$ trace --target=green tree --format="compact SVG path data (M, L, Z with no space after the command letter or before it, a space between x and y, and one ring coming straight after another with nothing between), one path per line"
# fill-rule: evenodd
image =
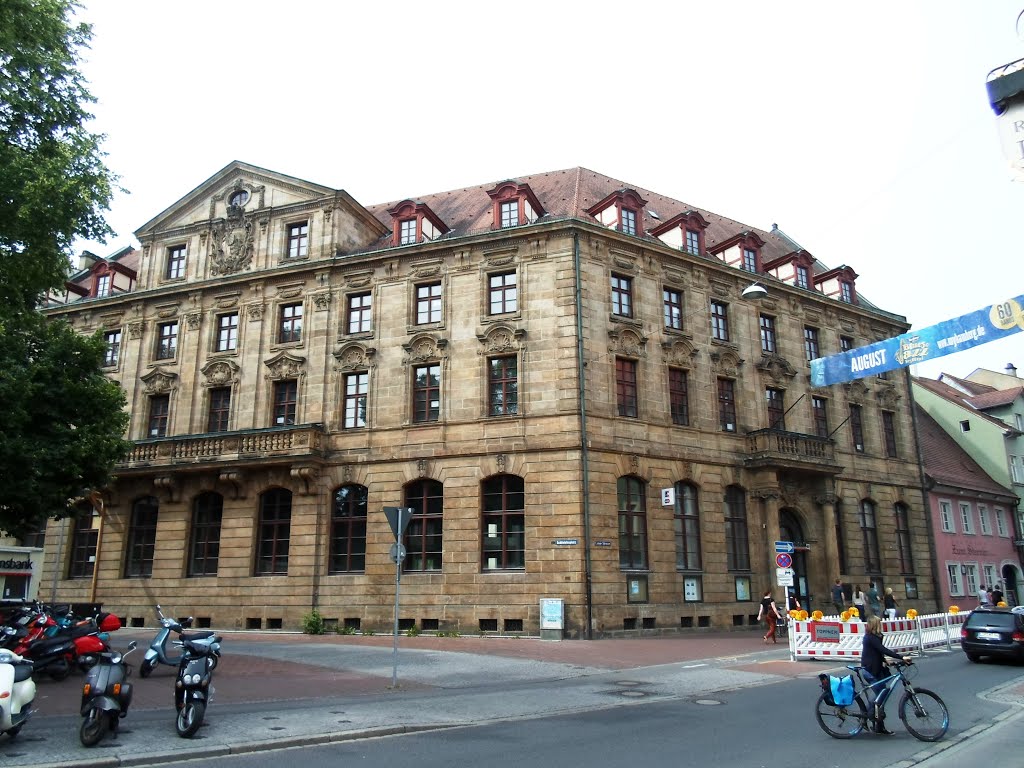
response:
M84 107L93 100L78 69L80 50L89 44L90 26L69 21L78 4L64 0L0 0L0 530L15 535L40 525L47 517L69 514L68 501L109 483L114 464L125 456L129 444L122 439L127 423L124 392L101 374L104 351L103 339L82 337L63 321L49 321L37 309L48 291L61 288L69 273L74 239L103 239L110 233L102 212L108 209L116 179L105 166L99 146L102 137L86 130L90 115Z
M0 0L0 177L0 313L6 308L32 305L43 291L61 287L69 272L74 239L103 240L111 233L102 213L108 210L117 179L105 166L100 144L103 137L86 129L92 116L84 107L94 101L78 68L80 51L87 46L92 34L88 24L71 24L70 17L78 5L68 0Z

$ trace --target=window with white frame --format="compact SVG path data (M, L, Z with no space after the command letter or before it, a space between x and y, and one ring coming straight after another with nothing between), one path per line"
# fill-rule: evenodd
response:
M958 596L963 595L962 586L960 580L960 563L947 563L947 570L949 585L949 594L952 596Z
M989 513L987 506L978 503L978 508L979 528L981 535L990 536L992 535Z
M1024 414L1014 413L1015 427L1020 431L1024 432Z
M1004 509L1000 507L995 507L994 511L996 523L996 530L999 537L1008 537L1009 535L1006 519L1006 514Z
M983 566L984 576L984 585L991 586L995 584L997 580L995 566L992 564L986 564Z
M962 530L964 534L974 534L973 516L970 504L967 502L959 502L959 507Z
M967 595L973 595L977 593L978 589L978 565L975 563L965 564L966 572L964 575L965 581L965 590Z
M1022 465L1022 460L1020 456L1010 455L1010 460L1011 478L1013 483L1024 483L1024 465Z
M955 533L955 528L953 520L951 501L940 501L939 503L941 526L941 531L949 533Z

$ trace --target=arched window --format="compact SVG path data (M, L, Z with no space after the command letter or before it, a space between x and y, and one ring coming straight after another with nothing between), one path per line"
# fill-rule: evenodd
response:
M368 492L365 486L354 484L340 486L334 493L331 523L329 573L361 572L365 571L367 512L367 504Z
M697 488L689 483L677 482L675 488L675 503L674 520L676 547L676 569L690 571L702 569L701 553L700 522Z
M617 482L620 568L627 569L647 569L646 510L644 483L639 478L627 476L619 478Z
M273 488L260 495L258 535L258 554L255 573L259 575L287 574L290 537L290 522L292 499L292 492L282 488Z
M524 482L522 478L514 475L499 475L484 480L481 484L482 510L482 567L487 570L504 569L525 569L525 541Z
M750 567L747 514L745 501L746 497L745 491L738 486L733 485L726 488L724 517L725 521L725 536L727 555L727 568L731 571L748 571Z
M154 556L159 502L154 496L149 496L136 500L132 505L127 542L124 576L128 578L147 578L151 576Z
M409 484L405 491L405 506L414 510L405 535L405 544L408 553L403 566L404 571L438 571L442 569L443 559L443 486L440 482L424 479Z
M188 576L217 576L219 558L219 546L223 508L223 496L215 492L205 492L198 495L193 502L189 547Z

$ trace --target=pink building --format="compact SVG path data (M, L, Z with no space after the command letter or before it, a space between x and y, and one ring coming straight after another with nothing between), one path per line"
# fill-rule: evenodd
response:
M935 540L935 572L939 581L937 588L940 604L957 605L963 610L976 608L979 603L978 593L982 586L988 589L1000 588L1008 605L1019 604L1024 583L1014 540L1013 519L1018 499L1012 491L1000 485L921 408L915 406L919 437L925 475L925 483Z

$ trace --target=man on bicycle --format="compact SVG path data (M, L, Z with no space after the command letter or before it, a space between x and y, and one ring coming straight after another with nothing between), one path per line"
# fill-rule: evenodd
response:
M891 681L878 687L873 684L887 676L884 669L885 655L909 664L911 658L902 656L885 648L882 637L881 620L877 615L873 615L868 619L862 648L861 665L864 669L863 676L875 691L874 712L874 733L893 736L893 731L886 729L884 722L884 705L895 681Z

